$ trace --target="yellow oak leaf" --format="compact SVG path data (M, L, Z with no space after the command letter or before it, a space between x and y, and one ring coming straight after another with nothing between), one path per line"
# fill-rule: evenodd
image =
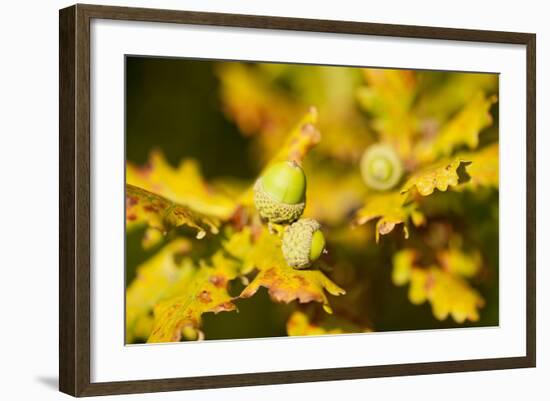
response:
M478 147L479 141L479 136L482 130L492 125L493 121L492 117L489 111L491 107L497 100L496 96L485 96L483 92L479 91L467 102L459 113L448 121L439 131L433 140L424 141L418 144L416 149L415 158L422 162L430 162L440 157L447 157L451 155L453 151L462 146L466 146L470 149L474 149Z
M424 116L443 122L450 116L458 111L479 92L492 93L498 89L498 74L478 73L445 72L445 76L443 82L439 82L430 90L422 92L417 109L417 113ZM426 76L422 76L429 79L430 75Z
M287 323L287 334L290 336L298 336L321 335L333 334L354 333L367 332L371 331L370 329L361 327L344 319L331 315L324 315L320 321L313 322L310 315L304 312L297 310L291 314Z
M154 309L154 321L152 330L147 342L151 343L166 342L176 342L181 340L182 336L193 336L200 328L202 314L237 310L232 298L227 290L227 284L238 276L238 264L232 259L225 257L223 250L215 253L210 262L201 261L198 266L188 264L183 267L182 277L177 285L178 289L178 295L158 303Z
M472 149L477 148L479 141L479 135L482 130L492 124L493 120L489 111L491 107L496 101L496 96L492 96L486 97L482 92L478 92L464 107L462 110L443 127L438 135L434 147L444 156L449 156L453 149L461 145L465 145Z
M484 301L480 294L474 289L462 278L442 270L437 267L433 267L426 269L413 269L411 275L411 283L409 291L409 298L413 304L421 304L427 300L431 303L434 316L439 320L444 320L450 315L458 323L462 323L466 320L475 321L479 320L479 315L478 308L484 307Z
M245 65L238 63L220 63L217 68L217 74L220 80L220 94L223 111L230 120L234 121L244 135L252 138L253 155L259 163L265 164L281 146L282 142L293 125L306 108L293 97L273 84L273 77L258 65Z
M308 111L288 134L282 147L273 155L271 159L264 167L260 176L272 165L281 161L294 161L301 165L304 159L313 147L319 143L321 139L321 135L315 125L318 117L316 109L312 107ZM240 196L239 201L241 205L253 205L253 185L251 185L247 191Z
M417 130L418 121L416 115L411 111L417 91L417 79L415 71L409 70L374 69L363 69L366 85L357 90L357 99L361 107L373 116L372 124L384 142L391 143L403 158L408 158L411 154L413 139Z
M481 256L478 251L470 253L466 253L459 249L451 246L449 249L442 250L437 253L437 259L442 269L446 271L465 277L472 277L479 273L482 266Z
M396 225L402 224L405 238L408 238L408 222L411 218L414 225L417 226L424 224L425 220L424 216L417 208L416 203L412 202L407 203L407 195L400 192L382 192L368 195L363 207L357 211L354 221L354 225L362 225L372 220L377 219L376 228L376 242L379 242L379 236L388 234L393 231Z
M211 217L195 211L186 206L174 202L162 196L155 194L144 189L127 184L126 187L126 214L127 228L131 229L134 225L145 224L164 233L175 227L186 226L196 230L198 239L203 238L208 231L213 234L217 234L219 230L220 222L216 217Z
M249 66L239 63L220 63L217 68L217 74L220 80L220 95L225 114L236 123L241 131L246 135L265 134L265 136L277 136L286 130L291 126L296 115L297 105L281 91L276 89L262 69L255 66Z
M410 281L411 274L417 255L416 251L407 248L399 251L393 257L393 261L392 280L395 285L400 286L404 285Z
M367 121L356 106L355 94L362 81L361 70L343 67L337 68L318 66L315 75L304 73L300 75L310 82L303 94L312 93L321 92L317 96L310 98L308 104L314 104L319 110L319 128L323 135L323 139L318 146L318 151L328 157L344 161L357 161L361 156L364 149L372 143L373 137L368 127ZM350 135L351 131L355 135Z
M415 72L411 70L381 69L375 69L365 68L363 72L367 86L362 88L363 92L359 97L362 104L366 109L373 112L374 114L386 117L393 117L404 116L409 113L416 93L417 84Z
M254 157L264 164L280 149L287 134L296 120L301 116L308 105L314 105L322 116L318 126L324 137L318 148L318 152L331 158L347 161L359 159L362 150L372 142L365 118L356 107L355 91L362 83L362 75L359 69L342 67L310 66L306 69L298 65L270 64L244 65L233 63L218 64L217 72L221 83L221 99L225 114L237 124L243 134L252 138L254 150ZM282 87L278 82L285 82ZM348 135L352 131L356 135Z
M406 182L400 192L404 194L414 188L416 188L419 194L423 196L431 195L435 189L442 191L446 191L451 186L457 186L464 177L466 172L463 169L472 162L457 157L451 160L443 160L422 169L414 173Z
M499 147L498 143L494 143L474 152L465 153L460 155L462 158L472 161L470 165L466 166L466 173L470 176L470 180L459 187L459 189L465 188L474 190L480 187L492 187L498 189L499 187Z
M337 296L346 292L334 283L320 270L313 268L302 270L297 270L287 265L281 250L281 240L278 235L271 233L263 227L259 227L253 231L248 227L233 237L228 243L224 244L225 250L242 262L242 273L255 269L259 272L240 294L240 298L248 298L254 295L260 287L265 287L273 300L277 302L288 303L296 300L300 303L317 302L322 303L326 312L331 313L328 297L325 292Z
M135 338L147 338L152 328L152 311L155 305L161 300L174 295L178 288L173 286L190 270L182 266L190 261L181 259L191 248L190 240L179 238L167 244L148 260L138 266L136 278L128 285L126 292L126 343L133 343ZM178 263L178 255L181 262Z
M342 67L337 68L322 66L311 66L305 69L297 65L287 65L279 73L296 91L296 95L304 105L315 105L319 112L318 128L323 134L323 139L318 145L316 151L329 158L344 161L355 161L359 159L362 152L373 140L368 129L367 121L356 106L355 93L363 80L361 70L356 68ZM273 68L272 64L268 67Z
M310 107L308 111L294 127L287 136L282 147L272 158L268 165L281 161L294 161L300 164L311 149L321 141L321 135L315 124L317 123L318 115L316 107Z
M131 163L127 163L126 170L126 183L143 189L171 200L192 210L222 220L227 220L233 213L236 207L235 202L228 196L216 190L203 179L196 161L189 159L183 159L175 169L165 159L162 153L158 151L153 151L150 156L148 163L144 166L136 166Z
M435 265L422 267L416 264L417 252L411 249L405 249L396 253L393 258L393 266L392 279L395 285L402 286L410 282L408 296L411 303L419 305L427 301L431 303L433 315L439 320L445 320L449 315L458 323L462 323L466 320L475 321L479 320L479 313L478 309L483 307L485 302L477 290L471 287L467 281L461 276L472 276L479 268L477 261L467 260L466 256L457 257L459 251L454 250L450 253L438 255L443 264L443 268Z

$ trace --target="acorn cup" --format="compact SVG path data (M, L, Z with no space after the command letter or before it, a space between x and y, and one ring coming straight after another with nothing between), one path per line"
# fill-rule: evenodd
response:
M320 230L321 226L315 219L301 219L287 227L283 234L282 249L283 255L288 265L296 269L303 269L308 267L324 253L326 253L325 247L326 243L324 235Z
M364 152L360 162L360 168L363 179L367 186L375 190L384 191L393 188L400 180L403 174L403 165L398 155L392 146L385 144L376 144L367 148Z
M306 178L302 169L295 161L286 161L277 163L268 168L266 172L257 180L254 186L254 201L257 209L262 217L271 223L280 224L286 224L297 220L302 214L305 208Z

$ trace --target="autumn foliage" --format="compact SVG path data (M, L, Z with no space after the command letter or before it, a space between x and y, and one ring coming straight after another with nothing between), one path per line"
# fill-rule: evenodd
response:
M254 317L274 320L273 329L261 335L312 335L498 324L498 76L489 74L458 73L207 61L216 85L215 100L219 113L242 135L244 145L237 149L240 158L249 161L255 171L248 178L219 175L205 179L200 154L174 162L167 160L162 144L149 150L147 163L128 160L126 171L126 203L127 255L134 265L127 267L126 314L126 343L163 342L236 337L226 325L247 325ZM303 216L320 221L329 252L307 269L299 270L287 265L281 251L281 228L262 220L253 202L253 182L274 162L293 160L303 167L307 178L306 208ZM363 151L376 144L392 147L403 167L398 180L390 189L376 190L366 184L360 168ZM174 135L172 146L185 149L187 133ZM239 329L240 337L257 337L253 324ZM127 142L135 140L129 131Z

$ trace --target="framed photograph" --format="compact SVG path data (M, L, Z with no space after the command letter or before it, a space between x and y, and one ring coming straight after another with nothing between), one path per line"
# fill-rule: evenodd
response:
M85 5L77 5L60 10L60 391L76 396L85 396L531 367L535 367L535 34Z

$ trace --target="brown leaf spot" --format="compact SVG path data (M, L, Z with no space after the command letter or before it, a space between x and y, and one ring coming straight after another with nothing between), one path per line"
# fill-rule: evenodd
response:
M215 287L219 288L223 288L226 286L227 282L227 278L223 276L219 275L213 275L215 276L211 276L209 280Z
M152 205L144 205L143 208L145 211L150 212L155 212L155 214L158 210L158 208Z
M204 303L208 303L212 301L212 299L209 291L203 290L198 296L199 301L200 301Z
M137 204L138 202L138 201L137 197L132 196L128 195L126 197L126 205L128 208Z
M212 309L212 313L213 312L216 314L220 312L227 311L232 311L236 309L235 305L231 302L228 301L218 305Z
M248 221L248 213L246 209L241 204L235 211L232 216L231 215L230 221L233 226L237 231L241 231L246 225Z
M298 275L294 275L293 278L300 282L300 285L303 286L307 286L309 284L307 280L302 276Z
M277 276L277 272L275 268L274 267L270 267L264 274L264 276L266 280L270 280L276 278Z

